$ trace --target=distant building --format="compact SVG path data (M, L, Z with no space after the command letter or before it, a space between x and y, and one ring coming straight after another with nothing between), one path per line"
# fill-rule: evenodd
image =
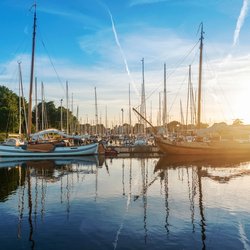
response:
M136 123L134 127L134 134L143 134L144 132L144 124Z

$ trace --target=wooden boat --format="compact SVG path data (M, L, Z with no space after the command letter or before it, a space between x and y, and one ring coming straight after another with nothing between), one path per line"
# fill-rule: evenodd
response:
M206 141L202 140L202 138L190 142L184 141L176 142L178 141L171 141L162 137L156 136L155 140L157 145L162 152L167 154L184 155L230 155L234 156L239 155L246 155L250 154L250 141L244 142L240 142L232 140ZM198 96L197 121L197 129L199 130L201 126L201 95L202 73L202 64L203 42L203 24L201 24L200 49L199 74Z
M155 142L160 151L168 155L229 155L235 156L240 155L250 155L250 141L244 142L240 142L232 140L206 141L201 138L196 137L196 140L190 142L183 140L178 141L178 137L176 140L171 140L162 136L157 135L157 131L155 127L140 114L137 110L133 109L136 113L144 119L153 129L155 136ZM201 24L200 49L199 74L198 99L197 126L197 132L201 127L201 93L202 71L202 63L203 37L203 24Z
M250 142L241 143L236 141L229 141L207 142L174 142L164 138L157 136L156 135L155 140L156 144L160 150L162 152L167 154L180 155L249 155L250 153Z

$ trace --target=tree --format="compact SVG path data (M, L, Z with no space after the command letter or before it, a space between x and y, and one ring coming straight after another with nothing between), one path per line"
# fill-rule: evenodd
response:
M19 99L18 95L17 95L6 87L4 86L0 86L0 118L1 116L0 123L0 131L8 133L10 131L16 133L18 132L19 128ZM22 121L24 120L23 118Z
M45 129L48 128L54 128L61 129L61 107L56 108L54 102L52 101L48 101L50 102L44 102L44 109L43 120L42 117L42 102L41 102L37 105L38 107L38 128L40 131L43 127ZM69 123L74 125L71 126L75 126L78 122L77 118L73 115L71 111L69 111ZM63 107L62 108L64 129L66 126L66 117L67 109ZM35 111L35 106L32 113L32 123L35 124ZM44 125L42 128L42 121L44 121ZM74 128L73 129L72 127L71 132L73 132Z
M243 121L242 120L237 118L237 119L234 120L232 125L237 126L243 125Z
M175 132L179 130L181 126L181 123L177 121L171 121L167 126L169 131L173 132L174 131Z

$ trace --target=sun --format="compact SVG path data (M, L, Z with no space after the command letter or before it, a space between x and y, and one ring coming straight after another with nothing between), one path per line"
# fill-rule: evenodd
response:
M232 109L234 119L239 119L245 124L250 124L250 87L246 88L248 89L242 89L236 92L231 98L231 102L230 104Z

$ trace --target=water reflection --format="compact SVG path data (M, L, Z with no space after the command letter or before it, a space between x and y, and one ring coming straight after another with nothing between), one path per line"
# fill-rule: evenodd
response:
M159 172L164 173L162 177L165 181L165 192L166 222L166 229L169 234L168 223L169 212L168 197L168 169L175 169L182 170L186 167L186 175L188 187L189 195L191 217L191 221L193 228L193 232L195 232L195 225L194 221L195 215L195 197L198 189L198 202L199 206L201 237L202 245L202 249L206 249L206 223L204 203L202 182L203 178L208 178L219 183L228 183L232 179L246 175L250 175L250 157L242 156L236 157L226 155L228 156L220 156L213 158L210 156L167 156L160 158L155 167L155 172ZM183 171L179 177L183 180L184 176ZM191 184L190 181L190 169L191 171ZM245 246L245 241L243 245Z
M8 159L0 159L0 209L3 219L0 223L0 230L7 226L11 228L17 228L15 237L11 233L8 239L0 234L3 249L11 244L12 248L19 249L23 248L38 249L67 249L71 247L75 249L112 249L129 248L165 249L167 248L204 249L208 248L219 249L228 247L239 248L249 247L249 233L247 223L241 218L250 219L250 214L248 192L250 179L250 159L231 159L227 157L214 159L201 157L197 158L179 157L146 158L100 159L94 157L82 157L70 159L16 159L12 162ZM232 194L237 186L237 192Z
M193 170L194 166L198 172L197 176L206 177L218 182L223 183L229 182L232 179L246 175L250 175L250 170L248 167L244 167L250 162L250 157L243 156L245 157L222 156L218 156L218 158L212 158L208 156L177 156L179 157L173 156L169 156L167 157L161 157L157 163L155 167L155 171L160 171L158 170L173 168L173 169L178 168L186 168L186 169L190 168Z
M22 239L22 228L25 206L25 201L27 201L28 213L29 235L30 248L35 250L35 240L33 239L34 225L37 226L37 218L39 202L38 197L40 196L40 209L41 221L43 221L45 212L47 187L47 183L61 182L61 189L60 191L61 203L65 202L62 197L66 197L67 209L67 217L69 217L70 209L70 195L71 187L73 187L73 178L71 184L69 179L73 174L77 175L78 182L80 174L97 174L97 170L99 162L95 156L88 156L90 157L68 158L65 159L53 158L46 160L39 158L33 158L29 159L25 158L15 158L14 160L9 158L1 158L0 165L0 180L1 184L0 195L0 202L4 202L7 201L9 196L16 192L18 193L18 215L17 238ZM63 186L64 178L66 175L66 187L65 185L66 195ZM40 195L39 193L38 185L40 188ZM25 197L25 189L27 193Z
M187 167L194 166L215 167L213 168L224 167L234 167L245 163L250 162L250 155L248 156L243 156L237 155L239 156L223 155L214 156L206 155L199 155L195 156L187 155L171 155L169 156L164 156L160 158L155 167L155 170L160 169L164 169L170 167L181 167L185 166Z

